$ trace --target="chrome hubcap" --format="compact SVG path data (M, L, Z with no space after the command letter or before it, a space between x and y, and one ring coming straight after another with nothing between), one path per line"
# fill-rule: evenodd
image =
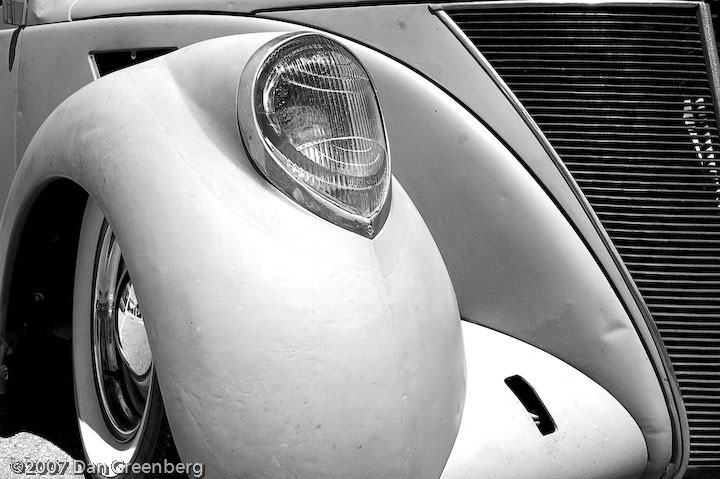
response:
M125 441L132 439L143 421L152 383L152 356L143 319L133 285L114 234L108 224L104 221L98 246L94 282L92 317L92 345L96 386L101 400L103 413L110 431L118 440Z

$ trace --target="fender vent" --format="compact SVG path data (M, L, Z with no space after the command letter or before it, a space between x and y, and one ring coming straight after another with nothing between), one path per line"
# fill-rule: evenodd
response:
M486 4L484 9L460 8L447 11L450 16L503 78L546 135L588 199L624 261L651 312L670 357L685 404L690 432L690 468L712 467L716 478L720 467L720 144L713 79L707 60L717 54L708 48L710 25L696 3L630 5L610 2L585 6L571 3L514 8Z
M518 375L505 378L505 383L521 402L532 418L536 426L543 436L550 434L556 431L556 426L550 414L531 385L523 378Z
M96 77L98 78L119 70L169 53L177 49L176 47L168 47L164 48L157 48L141 49L113 51L91 52L90 57L92 63L96 69Z

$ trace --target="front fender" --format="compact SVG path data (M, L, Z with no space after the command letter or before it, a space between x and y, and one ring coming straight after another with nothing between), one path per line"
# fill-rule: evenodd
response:
M672 454L673 431L661 380L651 361L652 348L641 340L640 325L636 325L595 255L562 210L515 153L471 112L446 92L403 65L367 48L359 56L375 81L384 110L394 154L393 167L436 240L452 278L463 318L530 344L569 365L610 393L638 424L647 447L647 463L642 478L656 478L664 473ZM509 452L528 445L505 436L501 441ZM528 461L527 473L542 477L538 464ZM471 365L472 355L468 354L468 373L482 370L482 365ZM557 461L578 463L572 452ZM471 407L481 408L467 396L466 414ZM491 367L502 370L505 366L499 357ZM497 456L480 454L490 465ZM496 110L488 109L482 115L499 115ZM478 96L491 93L467 88ZM568 405L580 398L568 394ZM486 422L481 425L491 435L491 426ZM538 452L530 448L527 457ZM478 439L470 444L480 447Z
M104 212L117 236L138 292L171 429L183 460L205 462L208 477L342 477L435 478L440 475L458 430L465 392L463 344L455 296L445 266L425 225L400 185L395 180L391 211L383 229L372 241L332 225L297 206L263 179L252 167L238 134L235 98L240 71L252 52L278 34L255 34L217 39L197 44L151 62L104 77L74 94L50 115L28 148L17 173L2 222L1 252L10 251L18 234L15 228L38 192L54 178L69 178L84 188Z

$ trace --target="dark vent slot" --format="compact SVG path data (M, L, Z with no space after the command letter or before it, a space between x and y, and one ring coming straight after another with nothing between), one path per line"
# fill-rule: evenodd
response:
M504 379L507 385L520 401L532 418L542 435L547 435L556 431L556 426L550 414L530 384L525 379L517 375Z
M101 77L113 72L169 53L177 49L176 47L170 47L166 48L160 48L116 51L96 52L91 52L90 56L94 62Z

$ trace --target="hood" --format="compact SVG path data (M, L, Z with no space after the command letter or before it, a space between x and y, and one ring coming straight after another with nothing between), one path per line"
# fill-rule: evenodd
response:
M29 0L27 24L32 25L62 22L108 16L180 12L195 13L215 13L245 15L251 15L261 11L313 8L313 7L365 5L370 4L427 3L419 1L377 0L113 0Z

